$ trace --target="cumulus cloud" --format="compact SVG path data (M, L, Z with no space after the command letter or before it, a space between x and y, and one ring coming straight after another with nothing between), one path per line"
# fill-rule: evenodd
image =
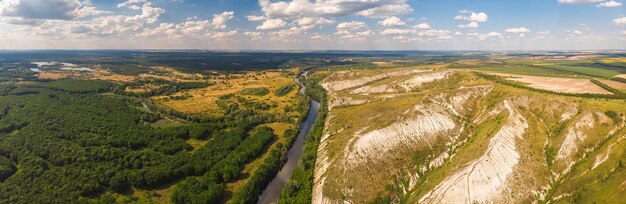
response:
M287 24L284 20L280 19L266 19L262 24L262 25L256 27L257 30L273 30L285 27Z
M367 40L367 38L374 35L374 32L370 30L368 30L364 31L357 32L354 34L347 34L340 36L340 38L355 41L362 41Z
M218 14L213 15L213 18L211 23L215 29L225 29L227 28L226 23L229 20L233 18L234 18L234 12L232 11L225 11L224 13Z
M520 33L526 33L530 32L530 30L524 27L520 27L518 28L510 28L505 30L506 32L511 33L519 34Z
M480 25L476 22L469 22L468 24L464 24L456 26L459 28L478 28L479 26Z
M91 2L88 0L2 0L0 3L0 16L24 19L40 19L45 20L49 19L60 20L69 20L81 17L111 13L108 11L99 10L92 6Z
M253 40L261 40L262 38L262 33L260 32L244 32L244 35L249 37Z
M362 1L346 0L320 1L322 0L311 2L308 0L302 0L282 1L270 2L270 0L259 0L259 3L265 16L272 17L289 18L293 19L305 16L310 17L322 17L329 18L353 15L375 18L392 16L409 13L413 11L410 5L408 5L407 0L366 0Z
M602 2L595 6L598 7L621 7L623 4L620 2L614 1L613 0L606 2Z
M407 34L412 33L412 30L408 29L401 29L389 28L391 29L387 29L383 30L381 34L386 35L403 35Z
M395 16L391 16L391 17L386 18L383 20L378 22L378 25L385 27L388 27L403 26L407 24L402 20L399 18Z
M466 24L457 25L458 28L478 28L479 26L479 22L487 22L488 20L488 16L486 13L482 12L477 13L470 11L466 10L462 10L458 12L461 14L454 17L455 20L464 21L466 21L470 22Z
M263 21L267 19L267 17L263 16L255 16L249 15L251 16L246 16L246 18L250 21Z
M476 39L483 41L481 40L494 39L503 39L504 37L501 33L497 32L490 32L488 33L468 33L464 36L467 36L467 39L471 40Z
M474 12L468 13L467 12L466 10L463 10L459 13L462 13L462 15L455 16L454 20L460 20L474 22L487 22L488 18L488 16L487 14L483 12L475 13ZM465 14L469 14L470 15L463 15Z
M431 29L431 28L430 24L426 23L421 23L416 25L412 28L417 29Z
M619 25L626 25L626 17L622 17L620 18L614 19L613 22L614 24Z
M349 22L343 22L338 24L337 27L338 30L355 30L363 28L367 28L367 26L364 22L358 21L351 21Z
M369 37L374 35L374 32L370 30L365 30L369 27L363 22L359 21L351 21L349 22L343 22L338 24L336 28L338 32L335 32L335 35L337 35L342 39L346 39L356 41L363 41L367 39Z
M449 40L453 39L448 30L444 30L432 29L431 25L427 23L421 23L409 28L387 28L381 32L382 35L391 36L393 40L397 40L403 42L415 41L424 42L428 42L434 40Z
M294 21L300 26L323 25L329 25L335 23L335 21L320 17L303 17Z
M186 22L176 24L174 23L161 23L158 27L151 29L145 29L138 35L142 37L151 37L175 39L188 39L192 38L201 39L224 39L231 38L239 34L238 30L222 31L218 31L215 29L225 29L227 28L226 24L228 20L233 18L234 12L230 11L226 11L222 13L213 15L213 19L209 20L194 20L197 18L188 18Z

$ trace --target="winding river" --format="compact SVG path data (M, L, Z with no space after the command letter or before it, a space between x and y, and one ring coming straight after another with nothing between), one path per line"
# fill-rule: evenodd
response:
M308 114L305 120L300 124L297 137L288 153L288 157L286 163L267 187L259 198L258 204L267 204L276 202L278 199L282 190L288 181L296 167L298 162L301 158L303 153L303 147L306 136L314 123L317 117L320 106L319 101L311 100ZM300 86L299 93L304 95L305 88L298 79L300 75L294 81ZM306 76L307 72L304 72L302 75Z

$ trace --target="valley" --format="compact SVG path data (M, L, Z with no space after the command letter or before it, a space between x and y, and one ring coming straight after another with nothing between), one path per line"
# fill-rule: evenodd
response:
M562 54L576 59L543 59L491 53L470 55L451 53L429 55L398 53L386 57L364 52L347 55L317 54L325 57L295 58L287 63L268 68L224 71L174 67L166 63L110 68L109 62L93 65L63 58L47 61L30 60L0 64L0 200L9 203L319 203L585 203L596 201L617 204L626 189L623 160L626 155L626 105L623 59L611 54L576 55ZM248 64L261 59L250 57Z

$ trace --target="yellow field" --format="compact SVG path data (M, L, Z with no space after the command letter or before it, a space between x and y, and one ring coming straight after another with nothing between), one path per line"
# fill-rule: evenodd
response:
M206 88L189 90L177 93L171 96L179 96L188 94L193 97L181 100L167 100L170 96L163 96L153 97L152 99L170 108L187 113L198 113L219 116L223 115L227 111L216 103L221 95L233 94L232 98L223 100L225 103L230 104L236 102L238 97L242 97L249 101L264 103L268 103L274 106L267 110L260 110L259 112L269 113L276 115L282 115L286 114L290 116L296 117L300 114L292 111L285 113L285 106L296 107L300 102L300 97L297 96L296 85L293 80L293 76L288 76L283 72L251 72L243 74L234 74L213 76L209 81L216 84ZM262 88L268 88L271 92L263 96L247 95L240 94L241 91L248 88ZM295 87L291 92L283 96L275 96L275 91L281 87L291 84ZM289 71L295 73L295 69Z
M609 58L611 59L606 59L600 60L604 63L613 63L626 62L626 58Z

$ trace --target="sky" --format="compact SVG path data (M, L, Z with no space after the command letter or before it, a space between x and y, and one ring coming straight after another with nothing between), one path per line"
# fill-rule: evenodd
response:
M623 0L0 0L0 49L198 49L221 50L567 50L626 49L626 9Z

